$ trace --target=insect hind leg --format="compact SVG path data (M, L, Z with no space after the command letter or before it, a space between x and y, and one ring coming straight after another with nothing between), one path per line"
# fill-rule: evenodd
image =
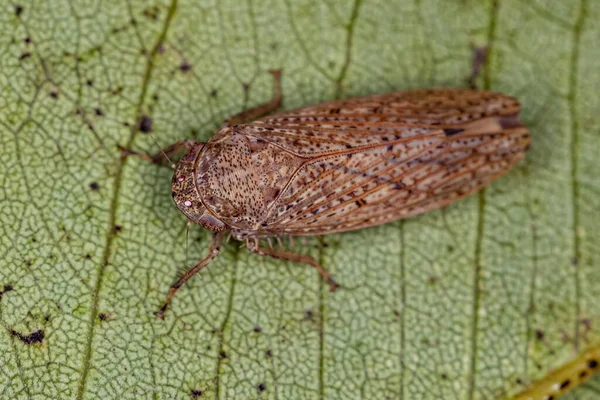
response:
M333 279L329 273L324 270L320 263L311 256L299 254L273 248L264 248L260 247L257 240L248 239L246 243L249 250L257 254L285 261L289 261L297 263L307 264L315 268L319 273L325 282L329 284L330 288L329 292L334 292L340 285Z

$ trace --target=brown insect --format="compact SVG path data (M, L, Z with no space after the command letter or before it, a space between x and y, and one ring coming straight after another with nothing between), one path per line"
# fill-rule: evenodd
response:
M259 245L259 239L283 236L319 235L380 225L441 207L483 187L510 170L524 155L530 144L530 133L518 120L520 105L516 99L499 93L462 89L413 90L335 101L275 114L246 124L237 124L262 116L281 106L280 72L272 72L275 79L273 100L233 117L205 144L189 140L179 142L165 149L164 156L183 150L188 152L176 165L172 183L172 196L179 209L192 221L214 232L209 254L172 285L166 301L157 314L161 318L176 291L189 279L213 260L219 253L224 236L228 231L236 239L245 241L249 251L274 258L308 264L315 267L333 291L339 286L314 258ZM163 154L149 156L129 151L153 162L161 163Z

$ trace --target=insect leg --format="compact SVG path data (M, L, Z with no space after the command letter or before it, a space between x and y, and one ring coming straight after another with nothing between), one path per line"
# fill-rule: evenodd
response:
M177 142L160 151L153 155L142 153L119 146L121 153L121 158L129 156L136 156L148 162L160 165L168 165L174 167L169 159L186 152L199 142L192 139L188 139Z
M164 319L164 314L176 292L192 277L211 262L220 252L223 239L227 231L223 231L221 232L214 232L211 243L209 253L205 258L200 261L193 267L186 271L171 287L164 303L160 310L154 313L159 319Z
M248 249L253 252L260 255L270 257L276 259L306 264L310 265L316 269L322 277L330 286L330 292L334 292L340 285L333 279L329 273L325 271L321 265L312 256L298 254L277 249L271 248L261 248L256 242L248 241L247 244Z
M281 70L272 70L268 72L272 74L274 80L273 95L272 99L268 102L257 106L251 109L242 112L231 117L222 124L221 128L227 127L246 122L252 121L273 111L281 107L282 100L281 85Z

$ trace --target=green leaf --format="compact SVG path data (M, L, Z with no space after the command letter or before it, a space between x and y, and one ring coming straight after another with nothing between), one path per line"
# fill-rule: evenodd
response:
M263 399L502 399L516 393L600 339L600 185L597 155L600 150L599 38L600 2L589 0L395 0L285 0L124 2L59 0L50 2L14 0L0 12L0 290L0 399L258 398ZM117 144L153 154L157 149L151 137L135 128L145 115L146 126L162 147L185 138L207 139L225 118L270 98L272 82L267 70L282 68L285 109L332 99L415 87L466 86L471 73L474 48L488 48L489 57L477 85L517 96L523 104L522 120L532 129L533 146L522 164L484 191L441 210L372 229L296 241L291 248L318 257L343 287L332 295L310 267L263 259L230 242L219 258L178 293L164 322L153 317L178 272L207 253L209 233L192 225L186 254L186 219L170 201L170 171L133 158L120 160ZM566 398L593 399L600 393L598 378Z

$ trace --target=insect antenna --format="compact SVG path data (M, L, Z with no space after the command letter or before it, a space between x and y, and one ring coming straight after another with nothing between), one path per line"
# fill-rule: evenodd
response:
M176 167L175 165L163 150L158 143L154 136L150 135L150 136L155 143L159 149L160 151L169 163L172 168L175 169Z

